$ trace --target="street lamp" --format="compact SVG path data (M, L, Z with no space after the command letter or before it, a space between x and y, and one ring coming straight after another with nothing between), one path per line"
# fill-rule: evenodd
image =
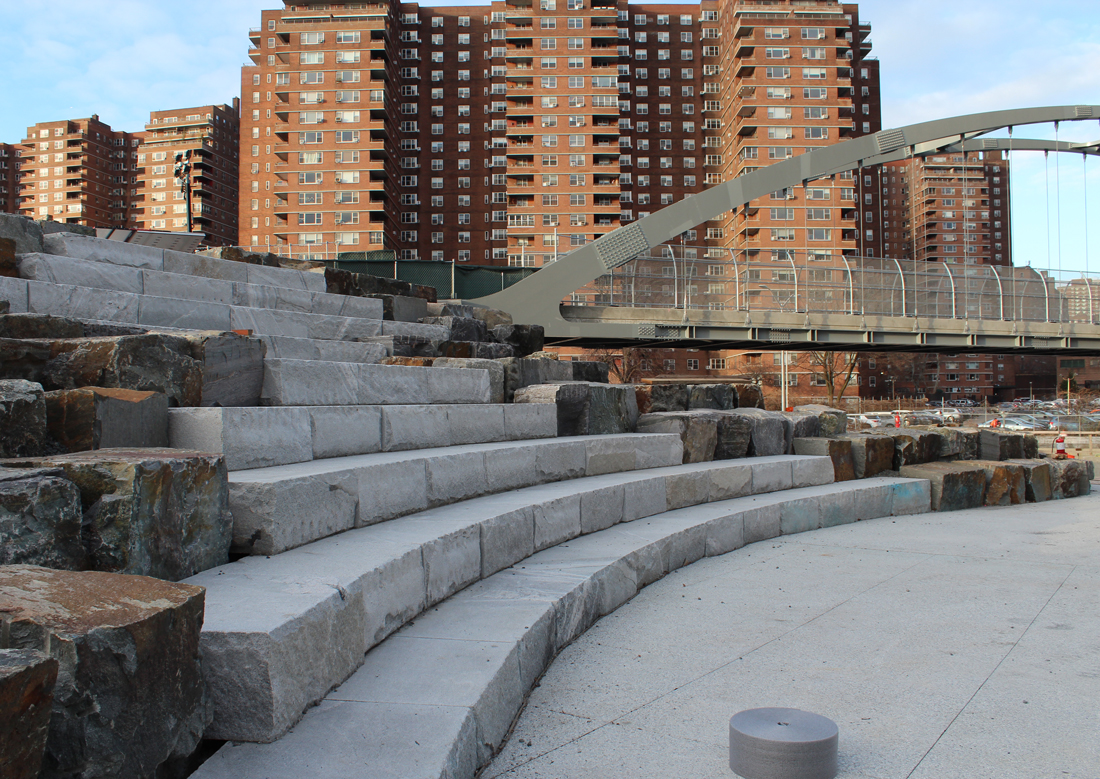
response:
M1032 382L1029 382L1029 398L1032 403L1034 401L1033 384Z
M186 199L187 217L187 233L193 232L192 197L191 178L192 162L191 164L192 150L188 148L185 152L176 152L174 174L175 178L181 182L181 190Z

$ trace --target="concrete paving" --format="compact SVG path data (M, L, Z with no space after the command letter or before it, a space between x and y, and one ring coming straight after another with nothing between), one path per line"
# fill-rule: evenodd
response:
M506 746L481 775L483 779L658 776L683 778L728 777L728 719L738 711L767 705L799 708L826 715L840 727L840 774L843 779L948 779L952 777L1095 777L1100 775L1100 597L1100 494L1065 501L871 520L767 541L691 565L650 586L562 651L532 694Z

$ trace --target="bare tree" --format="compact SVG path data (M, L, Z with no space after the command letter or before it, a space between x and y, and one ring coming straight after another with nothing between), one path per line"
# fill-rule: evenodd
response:
M636 383L644 376L658 375L664 373L663 361L655 357L653 350L643 349L632 347L625 347L620 350L605 348L593 350L590 356L593 361L603 362L608 365L609 373L622 384L631 384Z
M847 353L836 351L813 351L808 353L809 362L813 370L819 374L823 380L826 388L829 406L835 406L837 397L843 396L853 379L859 358L859 353Z

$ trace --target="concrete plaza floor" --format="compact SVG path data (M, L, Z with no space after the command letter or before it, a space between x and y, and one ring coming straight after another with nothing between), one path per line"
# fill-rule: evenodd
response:
M734 777L728 766L728 719L739 710L770 706L797 707L831 717L840 728L840 775L849 779L1100 778L1100 493L1049 503L874 520L776 539L693 564L648 587L562 652L533 692L508 744L481 776L485 779L672 777L683 779Z

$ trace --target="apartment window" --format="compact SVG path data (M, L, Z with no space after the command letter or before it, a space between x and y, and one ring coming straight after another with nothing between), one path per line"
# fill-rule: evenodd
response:
M773 79L790 79L790 67L766 67L765 72L766 78Z
M825 28L821 27L803 27L801 30L801 36L803 40L821 40L825 39Z
M816 87L818 88L803 88L803 99L823 100L828 98L828 90L825 88Z
M807 241L831 241L831 229L825 228L807 228Z
M300 45L318 45L323 44L325 40L323 32L304 32L300 34Z

